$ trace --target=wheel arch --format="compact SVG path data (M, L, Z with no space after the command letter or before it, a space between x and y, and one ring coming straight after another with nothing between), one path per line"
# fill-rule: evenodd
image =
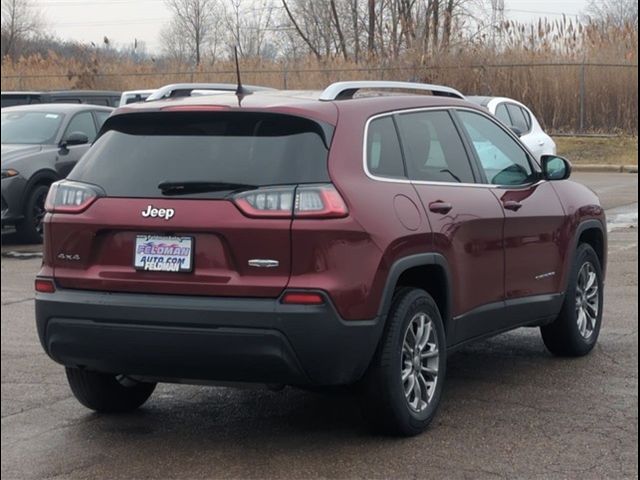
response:
M579 225L574 236L573 248L573 252L576 251L580 244L585 243L590 245L595 251L599 259L603 275L606 271L607 257L607 236L605 227L600 220L591 219L583 222ZM568 288L568 284L564 286Z
M428 253L424 254L418 254L402 258L394 262L390 269L385 286L379 311L379 315L385 323L393 300L394 293L399 286L406 286L424 289L433 297L441 313L447 335L451 334L452 320L452 290L451 277L448 264L444 256L436 253Z
M23 210L26 200L35 186L42 185L49 186L54 182L60 179L56 172L52 170L45 169L37 172L32 175L29 179L23 191L21 203Z

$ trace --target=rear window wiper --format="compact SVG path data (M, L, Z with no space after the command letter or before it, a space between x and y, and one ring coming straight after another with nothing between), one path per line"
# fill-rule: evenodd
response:
M195 193L199 193L223 191L231 191L233 192L251 190L259 188L259 186L239 183L225 182L197 181L180 181L174 182L165 181L157 185L164 195L183 195Z

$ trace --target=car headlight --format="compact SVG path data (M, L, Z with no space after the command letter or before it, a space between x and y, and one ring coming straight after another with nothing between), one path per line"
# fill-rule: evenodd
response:
M19 175L19 172L13 169L2 169L1 174L1 179L10 178Z

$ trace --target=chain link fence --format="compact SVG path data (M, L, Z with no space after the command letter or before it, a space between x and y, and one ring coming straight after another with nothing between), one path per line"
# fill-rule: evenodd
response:
M638 65L629 63L612 64L598 63L547 63L521 64L454 65L442 66L369 66L345 68L299 68L283 66L279 68L242 68L242 83L261 85L284 89L311 90L321 89L334 81L355 80L397 80L447 84L467 94L511 97L528 105L535 113L545 128L552 132L592 132L638 134ZM226 65L221 68L198 69L182 71L149 71L146 67L141 71L90 71L77 74L48 73L0 75L2 90L43 90L81 88L122 90L152 88L171 83L186 82L213 82L236 83L236 72Z

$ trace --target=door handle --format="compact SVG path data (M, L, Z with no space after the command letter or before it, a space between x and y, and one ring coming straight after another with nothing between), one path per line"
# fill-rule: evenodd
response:
M538 141L538 145L540 146L544 146L545 144L545 142L543 140L539 140L541 141Z
M453 209L453 205L449 203L440 201L436 201L429 204L429 210L435 213L443 214L447 214L448 213Z
M513 211L517 211L523 206L522 203L515 201L504 201L503 205L505 209Z

